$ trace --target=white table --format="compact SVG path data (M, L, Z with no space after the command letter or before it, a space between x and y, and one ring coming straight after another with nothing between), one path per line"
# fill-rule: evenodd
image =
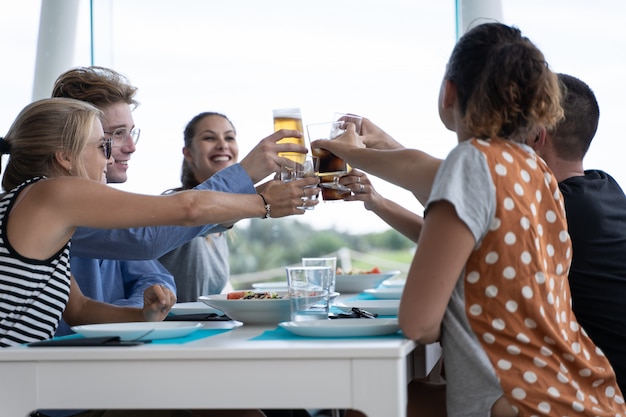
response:
M411 378L425 376L441 354L438 345L421 346L407 339L381 338L276 340L249 340L272 327L244 326L227 332L185 344L149 344L135 347L41 348L14 347L0 349L0 416L25 416L34 409L109 409L118 408L193 409L222 408L309 409L359 409L371 417L405 416L406 386Z

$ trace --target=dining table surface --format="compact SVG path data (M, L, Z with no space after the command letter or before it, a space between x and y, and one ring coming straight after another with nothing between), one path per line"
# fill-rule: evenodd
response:
M200 329L185 337L159 340L137 346L43 347L16 346L0 349L0 416L27 416L36 409L320 409L357 409L372 417L406 416L407 383L414 378L425 377L441 356L439 344L422 345L406 338L399 332L393 334L350 337L308 337L295 335L277 325L251 325L207 320Z

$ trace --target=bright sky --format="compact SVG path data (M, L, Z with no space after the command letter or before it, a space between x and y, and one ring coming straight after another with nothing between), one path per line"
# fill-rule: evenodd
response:
M138 88L141 105L135 112L135 121L142 131L137 153L133 156L128 182L119 188L154 195L179 184L183 125L197 113L210 110L226 113L237 127L241 157L272 132L272 108L301 107L305 124L326 121L336 112L350 112L365 115L406 145L443 157L456 143L455 136L441 125L436 110L437 95L444 66L455 41L454 1L424 0L267 0L232 0L225 2L194 0L112 0L114 21L109 40L114 52L112 59L95 62L125 73ZM580 77L595 90L601 109L600 127L586 161L586 168L604 168L622 184L626 184L621 118L626 112L626 86L622 76L626 62L626 36L621 28L626 18L626 3L609 0L584 1L502 0L504 23L516 25L541 48L553 70ZM0 5L0 52L3 57L0 109L0 132L5 133L16 114L31 100L40 2L36 0L4 1ZM363 233L388 229L385 223L363 209L361 203L324 203L297 219L319 227ZM379 192L421 214L422 208L408 192L374 178ZM80 24L74 65L89 65L87 23ZM85 9L81 13L82 22L88 22Z

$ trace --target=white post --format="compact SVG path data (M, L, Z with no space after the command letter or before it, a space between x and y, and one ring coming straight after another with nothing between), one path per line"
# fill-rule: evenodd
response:
M501 0L457 0L457 20L457 38L461 37L465 32L475 25L489 21L493 21L502 22L503 18Z
M75 43L79 4L79 0L42 0L37 49L32 99L35 100L50 97L54 81L63 72L71 67L74 57Z

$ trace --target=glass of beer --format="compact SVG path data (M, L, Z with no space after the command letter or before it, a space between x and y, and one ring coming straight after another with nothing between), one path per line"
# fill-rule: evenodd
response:
M324 188L329 188L350 193L351 189L339 183L339 178L349 172L349 166L345 161L325 149L316 148L312 149L312 155L319 157L319 170L318 175L323 181L319 184ZM310 142L320 139L327 140L331 140L343 133L345 130L345 123L342 121L332 121L307 125L307 130ZM327 181L328 177L332 178L332 181Z
M297 130L303 133L303 126L300 108L287 108L285 109L279 109L273 110L274 132L282 129ZM303 158L303 153L287 152L280 152L278 155L297 162L302 162ZM299 144L305 146L304 137L296 138L298 137L288 137L280 140L276 143L290 143Z

